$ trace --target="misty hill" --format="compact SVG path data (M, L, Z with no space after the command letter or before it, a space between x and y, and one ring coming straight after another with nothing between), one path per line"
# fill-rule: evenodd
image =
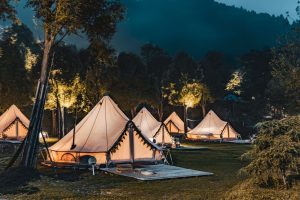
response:
M206 51L213 50L221 51L231 54L242 53L251 49L260 49L268 46L272 46L276 43L276 39L288 29L288 21L282 17L276 17L265 14L257 14L254 12L250 12L244 9L225 5L211 0L190 0L186 1L180 0L168 0L160 1L156 0L152 1L144 0L135 1L129 0L124 0L125 5L128 7L127 20L121 23L117 34L114 41L114 45L120 50L132 51L137 51L139 45L149 42L156 44L166 49L172 53L183 50L187 51L195 56L203 55Z
M276 17L265 14L258 14L242 9L215 2L214 0L121 0L127 8L126 19L119 24L117 32L112 42L113 46L119 51L128 51L139 52L140 46L146 43L152 43L157 44L171 53L175 53L183 50L197 57L201 56L210 50L219 51L229 54L238 54L243 53L251 49L260 49L271 46L276 45L276 39L287 31L289 27L288 22L284 17ZM18 10L20 18L36 33L41 32L33 28L32 13L28 8L24 10L24 4L25 0L21 0ZM87 46L87 42L77 37L67 38L67 42L72 43L75 41L77 46L82 47Z

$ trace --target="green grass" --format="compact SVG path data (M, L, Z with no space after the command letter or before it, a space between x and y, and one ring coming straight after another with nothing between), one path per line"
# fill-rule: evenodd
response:
M57 170L57 173L52 169L39 166L39 170L42 174L41 179L36 180L21 188L15 188L13 194L8 194L2 195L3 198L12 199L106 199L221 199L227 191L241 181L237 174L238 170L245 164L240 159L240 155L250 148L248 145L227 144L204 144L198 143L192 145L204 146L209 148L208 150L192 151L177 151L172 152L173 159L175 165L192 169L213 172L214 176L159 181L143 182L98 171L96 175L92 177L91 172L74 172L71 170ZM0 164L1 170L7 160L7 156L0 156Z

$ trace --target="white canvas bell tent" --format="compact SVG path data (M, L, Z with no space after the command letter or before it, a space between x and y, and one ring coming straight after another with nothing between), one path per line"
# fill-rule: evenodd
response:
M4 112L0 117L0 138L2 138L22 140L26 137L28 130L30 120L18 109L16 105L12 105L9 109Z
M204 118L194 129L190 130L187 134L187 138L192 139L213 140L221 140L221 139L226 141L233 140L237 139L239 135L232 127L228 122L222 120L218 117L214 111L210 110Z
M75 127L76 128L72 130L54 145L49 148L50 156L49 160L53 162L59 162L81 164L83 159L91 156L96 159L96 165L115 163L131 163L141 161L150 161L152 162L161 159L160 148L147 139L136 127L119 108L111 98L105 95L100 101Z
M172 133L184 134L185 133L184 128L184 123L181 119L177 114L176 112L172 112L171 114L164 122L169 132Z
M139 130L152 141L156 140L155 141L155 143L160 144L172 144L173 140L164 123L157 121L151 113L144 107L140 111L134 118L133 120L132 120Z

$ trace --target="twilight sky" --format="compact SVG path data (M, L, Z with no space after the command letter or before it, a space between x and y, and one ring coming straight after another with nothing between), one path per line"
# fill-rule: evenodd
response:
M248 10L252 10L261 13L267 13L277 15L281 15L281 14L285 15L287 11L289 12L292 18L296 18L296 13L295 9L297 5L297 0L215 0L215 1L223 3L227 5L233 5L237 7L242 7L247 9Z
M242 53L251 49L260 49L274 45L277 38L287 30L288 25L284 19L272 17L266 14L257 14L245 11L254 11L258 13L266 13L277 16L282 15L286 16L285 12L289 11L292 18L296 19L296 14L295 9L297 5L297 0L121 0L127 10L125 20L121 22L118 26L117 32L112 41L112 45L118 52L123 51L129 51L138 53L140 46L146 43L151 43L156 44L167 50L168 53L174 54L180 51L185 51L196 57L202 56L208 51L214 50L223 52L229 54L235 54ZM22 0L18 9L19 16L33 31L36 37L40 31L33 24L32 13L28 8L24 9L24 4L25 0ZM84 39L71 37L67 39L67 43L72 43L75 39L77 47L84 47L88 44ZM242 7L246 10L236 9Z

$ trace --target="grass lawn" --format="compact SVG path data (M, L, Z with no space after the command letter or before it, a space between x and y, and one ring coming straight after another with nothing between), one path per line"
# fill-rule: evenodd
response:
M42 174L41 179L31 182L27 185L20 188L14 188L13 194L3 194L0 198L15 199L221 199L225 193L241 180L237 175L238 170L245 164L240 159L240 155L249 149L249 145L233 144L220 144L196 143L192 145L204 146L209 148L208 150L188 151L173 151L172 154L175 165L187 168L211 172L215 175L208 177L202 177L145 182L97 171L97 173L94 177L89 171L74 172L71 170L57 170L57 173L52 169L39 166L39 170ZM0 167L3 168L8 160L7 156L2 155L0 159ZM0 193L3 191L0 187Z

